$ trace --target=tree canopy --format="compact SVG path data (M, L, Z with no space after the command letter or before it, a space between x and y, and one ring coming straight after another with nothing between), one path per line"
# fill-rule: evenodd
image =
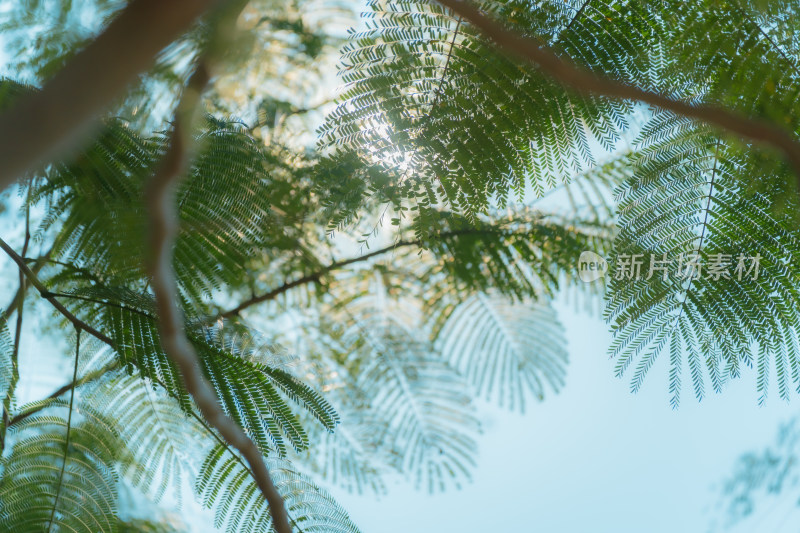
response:
M669 359L665 400L677 408L686 389L699 399L736 378L751 379L760 402L773 390L785 400L800 390L800 235L797 228L800 169L800 6L793 1L717 0L442 1L370 0L366 5L330 0L179 2L168 8L147 0L88 0L77 2L21 0L1 4L0 38L6 50L0 86L0 183L16 182L3 203L16 230L0 241L13 269L13 285L0 319L0 391L4 406L0 437L0 523L6 531L171 531L172 525L128 520L119 511L119 480L141 488L154 502L189 479L199 500L215 512L215 527L232 532L357 532L357 526L318 481L382 494L386 475L399 472L423 490L441 491L468 481L477 458L478 400L521 411L565 386L568 363L566 340L552 303L567 291L601 312L615 335L608 354L636 392L658 357ZM72 380L42 399L19 398L20 357L40 357L19 348L32 320L68 345ZM606 274L589 283L580 276L585 251L607 260ZM109 45L125 43L112 57Z

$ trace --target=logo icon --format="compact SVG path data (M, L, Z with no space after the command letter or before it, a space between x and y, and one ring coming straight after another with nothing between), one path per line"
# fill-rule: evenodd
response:
M578 271L580 279L584 282L592 282L604 276L608 269L608 263L604 258L591 251L583 251L579 258Z

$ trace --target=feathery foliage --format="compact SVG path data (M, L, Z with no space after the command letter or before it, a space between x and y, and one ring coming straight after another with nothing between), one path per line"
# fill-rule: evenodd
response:
M90 408L83 408L70 419L67 404L59 402L28 418L13 428L11 436L15 439L11 453L3 458L0 485L0 522L7 531L19 531L60 530L82 532L116 532L117 493L115 463L124 459L125 445L113 426Z
M770 175L757 174L758 165L746 154L714 132L668 113L660 113L644 126L631 161L635 175L619 189L621 230L614 245L618 260L606 311L617 336L610 350L617 360L616 371L620 376L635 362L632 389L636 391L661 351L670 353L670 390L674 406L678 404L685 352L691 383L698 398L704 396L706 375L717 392L728 376L737 377L743 365L757 367L757 386L762 402L767 393L772 366L781 397L788 397L791 383L800 388L797 345L798 325L798 240L794 222L789 216L770 213L771 198L765 193L748 192L737 177L743 172L752 172L755 179L770 181ZM640 279L630 275L633 260L643 263ZM651 269L666 266L669 271Z
M202 451L202 441L199 437L204 434L205 429L198 421L185 415L176 401L165 393L163 389L157 388L138 376L130 376L119 371L111 373L92 389L84 400L99 409L113 421L135 459L126 465L121 473L136 486L142 488L157 503L169 488L179 487L184 474L195 474L192 456ZM175 491L179 498L181 492Z
M721 521L724 527L732 526L761 511L764 498L775 498L782 495L796 493L800 484L800 477L797 466L800 449L800 434L798 430L797 419L793 419L779 427L774 444L759 451L750 451L739 457L730 475L723 483L721 493ZM793 505L797 506L797 498L795 494Z
M670 113L567 89L532 65L499 52L476 28L431 0L370 0L361 26L342 36L337 17L348 18L351 7L334 1L255 1L243 7L240 28L203 104L209 113L193 133L195 151L176 198L180 222L173 263L189 338L223 408L266 455L297 531L358 531L343 510L302 471L309 470L351 490L383 490L383 474L399 473L434 492L468 480L477 455L474 400L479 397L519 411L565 384L567 360L563 333L551 301L566 289L593 294L605 290L617 374L631 373L634 392L662 354L667 355L670 402L677 407L684 382L701 398L754 367L761 402L774 385L782 399L799 389L797 189L791 169L771 151ZM247 469L196 412L160 342L146 264L144 186L165 154L173 106L213 33L205 18L161 52L153 69L120 101L90 143L75 153L32 172L22 183L26 221L32 212L32 245L26 258L53 297L111 341L80 369L84 377L45 400L11 408L0 476L0 522L14 530L53 528L87 531L157 530L161 525L119 521L115 482L120 474L157 500L189 478L204 505L214 508L217 526L232 531L271 531L269 513ZM475 5L509 29L534 38L595 73L697 104L715 104L800 133L800 32L797 2L644 0L480 1ZM0 85L0 109L34 89L21 84L49 79L112 18L124 2L21 2L5 10L0 35L11 52ZM576 261L587 250L613 258L606 282L576 285ZM14 387L13 342L4 323L0 327L0 392ZM678 261L690 256L702 263L696 278L674 268L648 276L651 258ZM326 75L336 60L344 87L324 122ZM641 277L618 275L635 256L642 260ZM64 392L82 403L65 415ZM381 230L390 207L392 236Z
M13 349L13 342L4 320L0 320L0 396L5 397L12 379L13 365L12 359Z
M563 330L550 306L528 301L509 305L507 299L479 293L456 308L435 337L440 340L442 355L476 388L477 392L491 400L496 397L501 406L524 410L527 392L542 400L547 388L558 391L565 383L567 356Z
M216 447L209 454L203 464L197 482L197 490L207 505L216 507L215 525L229 532L272 532L269 510L241 460L223 447ZM316 532L359 533L358 528L352 523L344 510L323 490L319 488L309 479L293 470L290 464L279 459L269 459L268 464L278 490L283 494L293 526L299 531Z
M480 37L474 28L434 2L370 1L371 11L365 14L367 28L352 35L350 43L343 49L341 74L345 84L339 107L329 116L321 131L323 146L337 145L357 149L366 159L393 167L395 175L392 185L401 195L419 198L420 212L443 200L469 216L486 210L494 200L504 205L512 192L521 199L528 185L539 193L595 161L591 146L592 142L612 148L619 139L618 131L626 126L626 104L570 94L532 68L509 59ZM486 2L482 5L493 14L520 16L519 27L542 29L546 20L552 37L568 43L575 28L571 23L583 13L567 8L553 14L554 9L528 10L520 6Z
M247 431L265 453L273 447L282 455L286 452L285 437L297 451L308 447L307 434L287 403L286 398L304 407L330 431L337 423L336 413L319 394L280 369L272 368L256 360L247 360L248 353L242 353L236 343L226 342L216 333L199 324L191 328L189 335L199 355L203 371L214 386L224 409ZM114 342L115 348L126 364L136 367L143 376L161 385L177 397L185 410L190 410L190 400L177 377L177 370L159 344L155 321L154 304L149 296L122 290L92 289L71 293L90 314L90 320L103 324ZM97 303L105 304L98 308Z
M469 433L475 431L477 422L470 408L470 399L465 390L465 383L455 370L438 357L432 357L431 348L427 343L411 341L410 331L386 316L371 319L361 320L354 327L359 330L345 332L343 342L348 348L348 366L358 368L355 386L363 389L378 418L391 421L380 440L387 442L390 449L401 453L397 458L399 470L409 474L417 485L425 483L429 490L443 490L449 481L469 476L469 468L475 461L476 444Z

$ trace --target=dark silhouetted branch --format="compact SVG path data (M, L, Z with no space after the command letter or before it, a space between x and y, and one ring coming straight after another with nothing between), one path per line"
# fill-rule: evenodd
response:
M67 309L59 302L54 294L50 292L27 265L23 258L18 254L2 239L0 239L0 248L14 261L30 283L40 294L43 298L47 300L68 320L76 327L85 331L99 340L109 345L113 346L112 340L78 318Z

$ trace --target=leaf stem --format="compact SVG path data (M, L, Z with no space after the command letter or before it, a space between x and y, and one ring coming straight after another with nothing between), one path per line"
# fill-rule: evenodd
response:
M48 525L48 532L51 531L54 517L58 504L68 457L71 434L71 426L74 402L75 390L76 389L72 388L70 398L63 459L59 477L55 498ZM73 382L76 382L79 363L81 329L76 327L76 346L74 367L73 374Z

